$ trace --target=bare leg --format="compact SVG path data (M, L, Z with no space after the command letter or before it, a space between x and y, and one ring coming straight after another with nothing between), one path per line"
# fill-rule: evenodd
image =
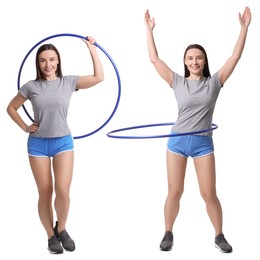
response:
M39 195L38 206L38 210L40 219L47 233L49 239L54 234L53 229L53 217L52 202L53 186L51 170L51 162L49 158L41 157L37 157L29 156L30 165L35 179L38 190Z
M164 208L165 222L165 227L166 231L172 231L173 226L179 211L179 206L181 197L183 193L184 188L184 184L185 174L187 162L187 158L184 157L167 151L167 166L168 188L168 196L167 196Z
M65 229L66 222L69 210L70 202L70 197L69 195L73 172L74 152L72 151L67 151L69 152L64 152L57 155L53 158L53 167L55 179L55 190L56 196L54 204L59 224L58 227L58 232L60 232Z
M206 204L207 212L216 232L216 236L222 232L222 210L221 205L216 193L216 185L215 162L215 158L213 153L209 155L205 156L194 159L194 162L198 179L201 194Z

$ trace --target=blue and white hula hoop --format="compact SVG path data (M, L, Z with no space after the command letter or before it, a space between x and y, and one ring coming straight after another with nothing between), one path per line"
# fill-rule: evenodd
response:
M75 136L72 138L76 139L83 138L91 135L99 131L100 130L111 120L115 113L118 107L120 99L121 93L121 82L119 72L115 63L111 57L106 50L97 43L95 41L95 46L99 48L107 57L110 61L114 68L117 77L118 85L118 93L116 103L114 107L112 112L106 121L99 127L95 130L84 135L79 136ZM20 88L20 80L23 67L25 62L30 54L37 46L46 41L53 38L66 36L86 39L89 40L85 37L80 35L67 33L62 33L64 34L56 34L45 38L40 41L31 48L24 58L22 62L19 70L17 83L18 87L18 91ZM29 113L24 105L23 104L23 108L26 114L33 123L35 121L34 120Z
M174 123L162 123L150 124L134 126L124 128L113 130L108 133L107 134L108 137L122 139L142 139L157 138L161 138L178 136L189 135L193 135L208 132L212 131L218 128L218 125L214 124L212 124L212 127L208 129L190 132L179 133L160 135L149 135L135 136L131 136L115 135L115 133L117 133L130 130L145 128L161 126L173 125L176 123L172 122Z

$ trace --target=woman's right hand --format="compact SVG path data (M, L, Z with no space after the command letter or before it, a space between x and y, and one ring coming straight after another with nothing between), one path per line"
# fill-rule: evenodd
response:
M36 123L32 123L34 124L29 125L26 130L27 133L32 133L37 132L38 128L38 124Z
M147 29L149 30L153 30L155 26L155 19L153 18L151 18L149 11L150 10L146 10L145 17L145 24Z

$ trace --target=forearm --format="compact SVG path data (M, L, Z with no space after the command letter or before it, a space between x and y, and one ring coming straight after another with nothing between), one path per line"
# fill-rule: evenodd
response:
M90 52L90 53L92 60L93 64L94 76L97 80L99 82L103 81L104 80L104 76L103 67L97 52L96 49L92 49Z
M155 68L161 77L171 86L173 81L173 72L159 57L155 43L153 35L153 31L149 29L147 29L147 41L149 54L150 60L153 64Z
M245 44L247 35L248 27L242 25L241 28L239 35L232 54L230 58L228 59L224 65L219 71L219 75L222 86L223 85L232 73L241 57Z
M237 60L239 60L241 56L244 49L245 44L248 30L248 27L244 26L241 26L241 27L238 39L234 48L232 56Z
M158 61L158 54L154 39L153 32L152 30L147 30L147 44L148 48L149 56L151 62L154 63L155 63L157 59Z

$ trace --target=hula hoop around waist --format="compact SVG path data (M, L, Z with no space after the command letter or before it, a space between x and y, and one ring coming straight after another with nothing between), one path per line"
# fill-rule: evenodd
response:
M134 126L124 128L113 130L107 133L107 136L111 138L126 139L142 139L157 138L161 138L178 136L189 135L193 135L208 132L212 131L218 128L218 125L212 123L212 127L208 129L196 131L180 133L169 134L161 135L151 135L127 136L115 135L115 133L117 133L130 130L145 128L161 126L173 125L176 123L174 122L171 122L167 123L162 123L150 124Z

